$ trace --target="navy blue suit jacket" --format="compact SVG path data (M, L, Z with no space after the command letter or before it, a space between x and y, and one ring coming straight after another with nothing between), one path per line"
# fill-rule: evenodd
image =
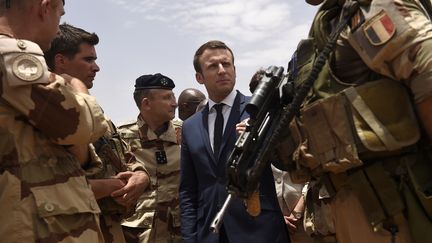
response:
M219 235L211 233L209 228L212 221L227 197L226 186L226 163L235 143L237 136L234 125L247 118L247 113L240 117L241 112L249 99L238 91L224 132L219 158L214 158L208 135L208 115L209 109L208 105L204 110L195 114L183 123L182 132L181 163L181 180L179 192L180 196L181 218L181 227L183 242L190 243L220 243ZM273 175L269 164L264 172L260 182L260 198L262 211L258 217L252 217L247 213L242 200L235 198L232 202L224 218L223 223L227 237L231 243L243 242L266 243L290 242L281 211L276 198Z

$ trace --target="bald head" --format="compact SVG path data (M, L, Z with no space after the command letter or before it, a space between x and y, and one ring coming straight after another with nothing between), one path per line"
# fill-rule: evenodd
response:
M205 100L206 98L204 94L200 91L196 89L190 88L183 90L178 99L179 118L182 120L185 120L196 112L197 107L201 101Z
M21 39L31 41L37 44L45 51L49 49L51 42L55 37L59 29L59 24L61 16L64 14L64 4L63 0L12 0L8 1L4 0L0 0L0 33L12 36L17 39Z
M321 4L324 0L306 0L306 2L312 5L317 5Z

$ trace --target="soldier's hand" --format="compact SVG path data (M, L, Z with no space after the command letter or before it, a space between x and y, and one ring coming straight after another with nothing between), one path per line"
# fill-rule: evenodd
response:
M286 216L284 215L285 222L288 228L289 233L292 235L293 234L297 231L297 221L298 221L294 216L292 213L290 216Z
M96 199L100 199L105 197L109 197L112 192L116 190L120 189L125 186L126 183L119 179L89 179L89 182Z
M245 131L246 130L246 126L249 119L250 118L248 118L237 124L236 125L236 130L239 135Z
M114 177L126 181L126 185L122 188L118 190L111 193L111 197L113 197L117 203L129 207L135 205L137 201L142 194L148 186L150 181L147 173L140 171L132 172L128 171L126 172L121 172Z

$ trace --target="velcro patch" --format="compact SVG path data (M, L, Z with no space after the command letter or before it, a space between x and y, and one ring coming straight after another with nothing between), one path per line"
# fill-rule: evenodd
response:
M366 23L363 28L365 35L371 44L376 46L381 45L385 43L390 40L395 33L395 26L392 20L384 10L381 10L380 12Z
M34 56L26 53L18 56L14 59L12 66L12 70L15 76L20 79L24 81L30 81L28 82L34 81L42 77L44 69L42 64L40 60Z

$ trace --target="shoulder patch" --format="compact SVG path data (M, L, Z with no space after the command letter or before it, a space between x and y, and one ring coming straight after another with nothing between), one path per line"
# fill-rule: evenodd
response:
M32 55L24 53L19 55L14 58L12 65L12 71L15 76L21 80L31 82L41 78L44 72L43 65L39 59Z
M378 14L365 23L363 27L363 31L365 35L371 44L375 46L381 45L385 43L391 39L394 35L396 31L395 25L387 13L382 9Z
M6 78L8 85L12 87L25 86L31 84L47 84L54 81L50 78L50 73L47 68L43 53L39 46L35 43L24 40L18 40L13 38L5 37L0 39L0 47L1 59L3 60L3 64L6 71Z

